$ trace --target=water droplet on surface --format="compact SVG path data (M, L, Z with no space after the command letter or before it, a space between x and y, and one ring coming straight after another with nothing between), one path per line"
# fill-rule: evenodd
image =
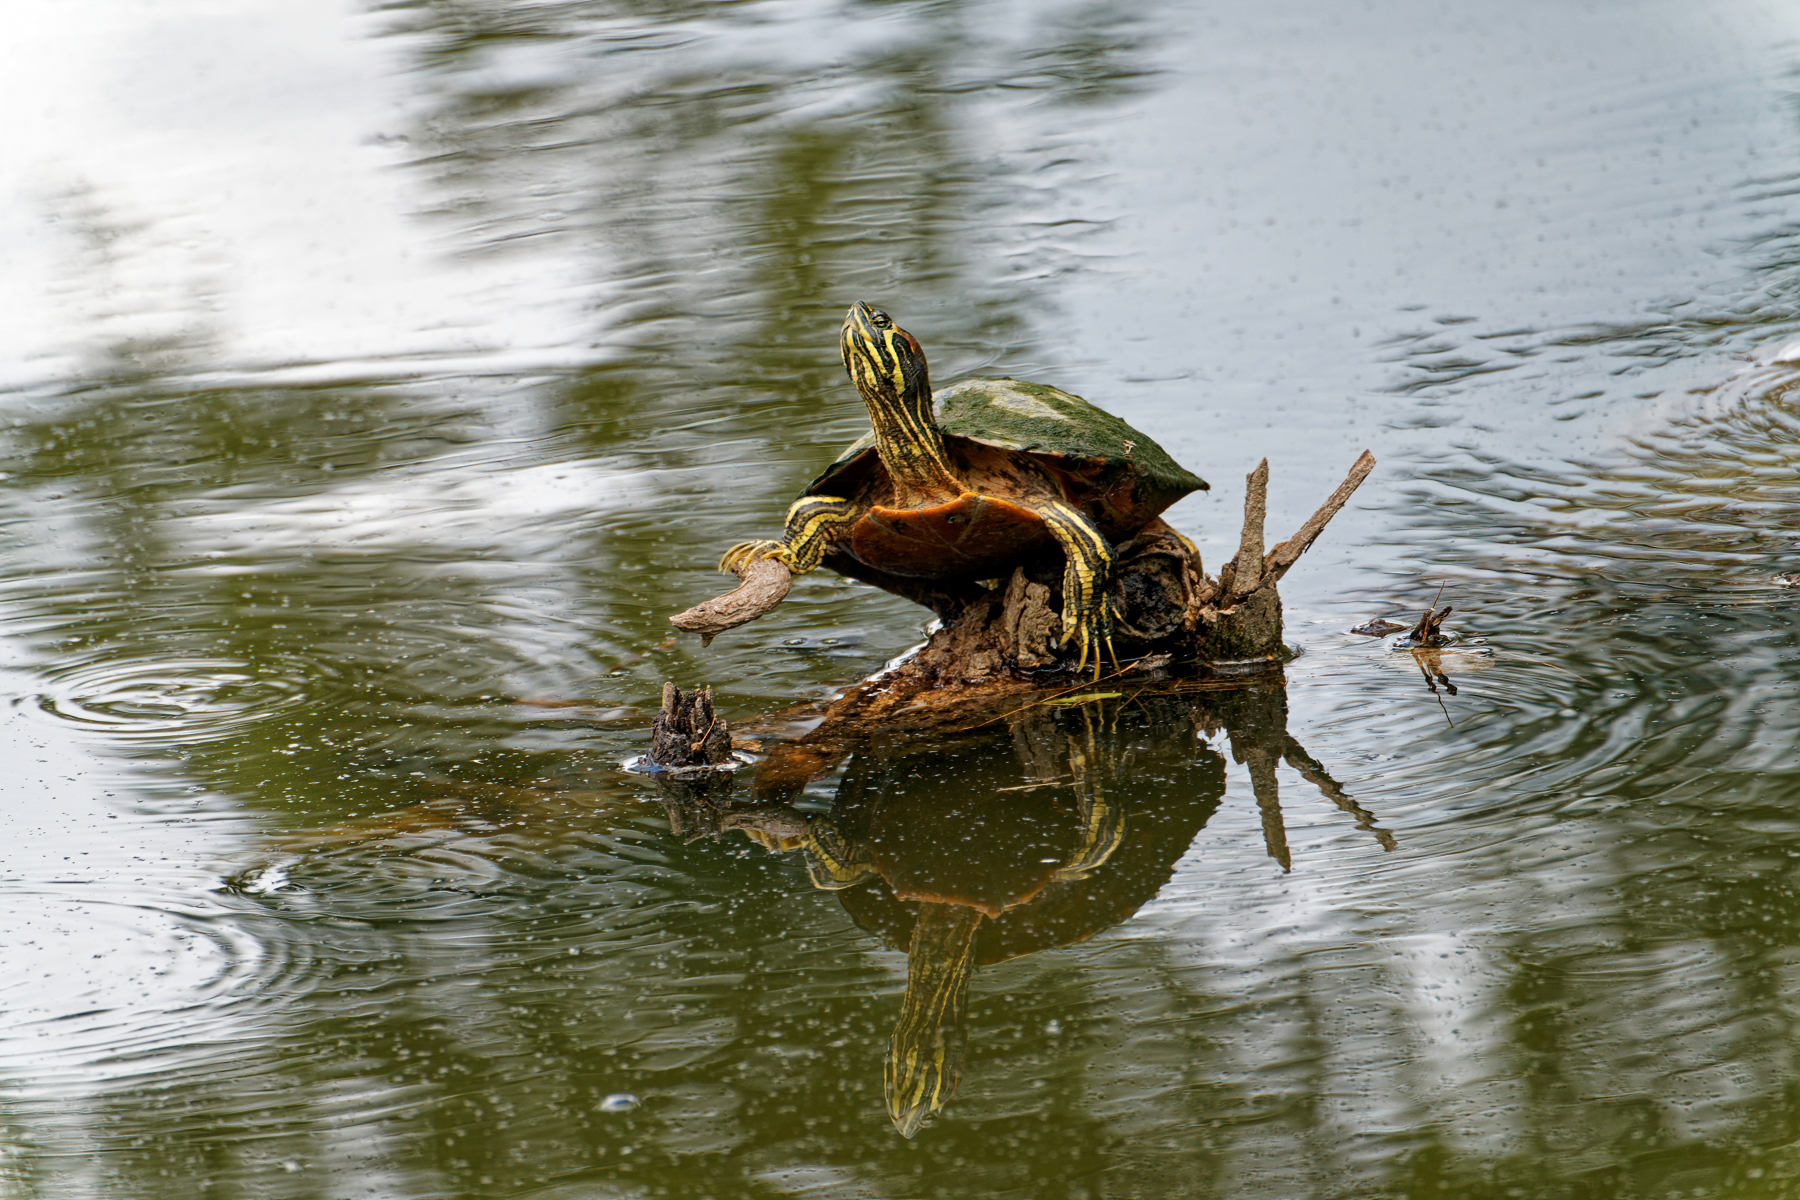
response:
M639 1106L639 1098L630 1093L614 1093L606 1096L598 1104L599 1111L609 1113L619 1113L632 1111Z

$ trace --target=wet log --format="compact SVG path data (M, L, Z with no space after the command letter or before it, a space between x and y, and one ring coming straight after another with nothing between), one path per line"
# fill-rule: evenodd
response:
M664 684L661 709L653 720L651 746L647 756L650 764L658 768L678 770L715 767L728 761L731 754L730 732L725 721L714 712L710 687L684 693L672 682Z

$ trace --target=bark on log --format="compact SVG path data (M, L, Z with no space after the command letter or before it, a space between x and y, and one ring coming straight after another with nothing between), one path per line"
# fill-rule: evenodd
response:
M664 684L661 709L653 721L651 745L648 757L651 764L666 769L702 768L715 767L727 761L731 753L730 733L725 721L714 712L710 687L684 693L671 681Z
M788 567L777 559L753 559L736 570L741 581L738 587L670 618L671 623L681 630L699 634L704 647L718 634L751 621L773 609L788 595L793 577Z

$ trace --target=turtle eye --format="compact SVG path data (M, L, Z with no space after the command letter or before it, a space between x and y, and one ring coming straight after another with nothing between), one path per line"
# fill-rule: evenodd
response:
M871 321L876 328L885 329L892 326L891 318L884 312L880 311L876 311L872 315Z

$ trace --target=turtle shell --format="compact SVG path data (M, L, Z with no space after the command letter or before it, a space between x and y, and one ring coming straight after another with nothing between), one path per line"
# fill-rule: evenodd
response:
M1129 488L1137 495L1130 508L1156 508L1151 517L1190 492L1210 488L1207 483L1175 462L1160 446L1116 416L1078 397L1048 385L1001 378L964 380L933 393L937 424L947 440L959 438L1002 450L1029 454L1041 460L1062 460L1074 467L1070 499L1078 503L1094 498L1089 492ZM840 494L877 463L872 432L852 444L806 488L802 494ZM982 478L964 479L973 491L982 491Z

